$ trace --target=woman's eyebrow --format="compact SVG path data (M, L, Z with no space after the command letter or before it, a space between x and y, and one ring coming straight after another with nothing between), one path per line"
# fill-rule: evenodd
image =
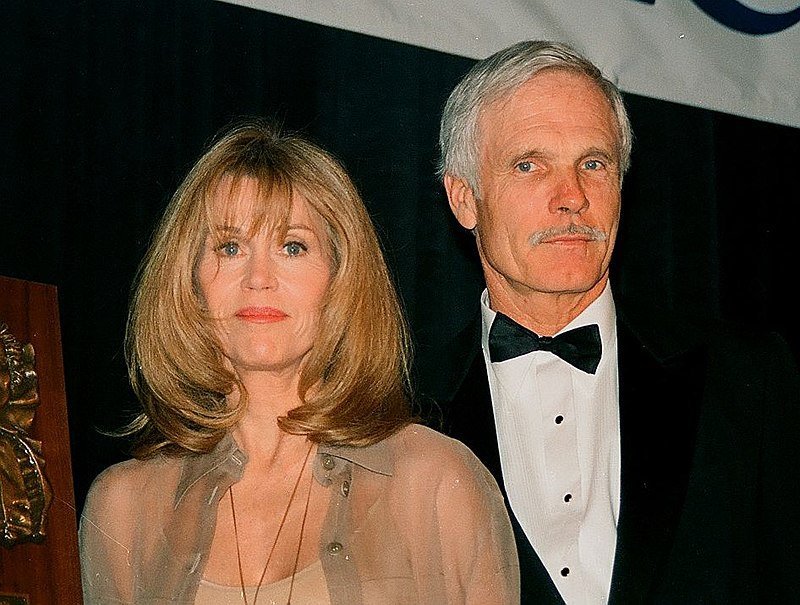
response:
M294 230L302 230L309 231L313 232L314 231L312 227L308 225L304 224L289 224L287 227L287 231Z

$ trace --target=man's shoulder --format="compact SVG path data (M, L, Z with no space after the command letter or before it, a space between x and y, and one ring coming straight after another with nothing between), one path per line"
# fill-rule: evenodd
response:
M435 356L431 346L431 354L426 354L427 349L416 350L413 375L414 383L414 400L415 412L429 425L438 429L446 425L450 406L454 399L464 392L464 387L473 372L476 360L482 362L481 349L481 320L479 303L477 299L473 311L459 330L447 337L446 342L438 344Z
M618 339L629 339L665 367L687 359L698 364L707 383L718 385L716 391L728 392L736 400L768 393L783 394L797 399L800 394L800 367L786 340L778 333L760 326L716 318L699 318L672 312L658 311L643 319L627 310L618 310Z
M656 304L638 305L615 296L617 323L622 335L630 335L657 358L662 361L696 349L706 349L710 355L727 357L745 354L751 356L759 352L782 351L786 349L786 342L780 335L762 327L723 319L710 314L702 317L685 313L669 306Z
M722 382L727 384L732 397L737 399L750 393L764 397L766 393L774 397L788 398L800 404L800 367L786 340L779 333L762 328L719 321L707 335L707 355L709 372L718 376Z

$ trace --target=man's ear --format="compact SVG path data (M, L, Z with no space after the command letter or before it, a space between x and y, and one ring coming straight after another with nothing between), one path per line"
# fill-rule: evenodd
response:
M455 177L449 174L445 174L443 181L447 194L451 210L458 221L462 226L470 231L474 229L477 224L477 214L475 197L471 187L464 179Z

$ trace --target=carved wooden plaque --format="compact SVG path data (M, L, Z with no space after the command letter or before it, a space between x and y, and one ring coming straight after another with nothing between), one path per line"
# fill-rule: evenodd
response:
M0 605L48 605L54 603L76 605L82 604L77 543L77 519L73 486L57 295L55 287L0 276L0 325L0 345L3 350L0 354L0 454L3 466L0 470L5 488L0 519ZM12 367L3 372L3 362L8 363L10 358Z

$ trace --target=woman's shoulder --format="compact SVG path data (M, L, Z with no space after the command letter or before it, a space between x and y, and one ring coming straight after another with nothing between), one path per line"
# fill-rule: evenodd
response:
M455 439L424 425L418 424L410 424L402 429L391 438L396 440L397 444L408 452L431 452L469 458L476 458L471 450L459 440Z
M419 425L410 425L391 438L390 446L394 462L394 471L386 488L403 504L402 511L393 510L395 516L413 515L421 519L430 518L425 512L432 513L440 527L447 526L452 534L452 524L508 524L504 499L495 479L470 449L461 442L427 427Z
M138 486L156 477L163 476L171 470L181 465L181 458L174 458L163 456L155 456L147 459L130 459L111 465L101 472L93 482L92 487L129 486Z
M389 444L392 450L396 474L409 473L437 481L448 479L452 480L467 476L482 483L491 485L495 483L489 472L471 450L461 442L423 425L411 424L393 436Z
M85 509L92 510L119 511L132 505L141 506L142 498L158 492L164 493L166 487L171 483L175 483L180 476L181 459L158 456L144 460L131 459L109 466L95 478L88 491Z

